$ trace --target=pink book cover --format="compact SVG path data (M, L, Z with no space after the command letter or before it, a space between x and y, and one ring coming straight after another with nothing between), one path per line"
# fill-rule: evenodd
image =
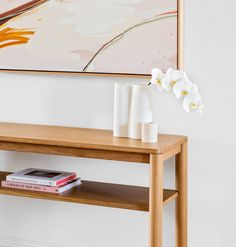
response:
M2 187L19 189L26 190L37 191L41 192L54 193L61 193L66 191L80 184L81 184L81 180L78 178L77 178L61 186L48 186L33 184L16 182L8 181L2 181L1 186L2 184Z

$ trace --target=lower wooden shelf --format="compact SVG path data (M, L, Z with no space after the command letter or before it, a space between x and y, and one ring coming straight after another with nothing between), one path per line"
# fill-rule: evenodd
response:
M82 181L82 184L68 191L61 194L55 194L15 189L12 189L0 187L0 194L25 197L42 199L60 201L94 205L110 207L127 209L143 211L149 211L149 188L145 187L132 186L107 183L96 182L88 181ZM165 204L177 198L179 192L172 190L164 190L164 194L163 203ZM0 172L0 182L6 179L6 175L11 174L6 172Z

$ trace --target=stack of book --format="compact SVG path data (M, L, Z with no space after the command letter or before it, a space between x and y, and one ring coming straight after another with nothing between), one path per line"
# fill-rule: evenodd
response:
M76 173L56 171L39 169L31 168L26 169L6 176L6 180L2 182L2 187L27 190L44 192L53 193L61 193L73 188L81 183L81 179L77 177Z

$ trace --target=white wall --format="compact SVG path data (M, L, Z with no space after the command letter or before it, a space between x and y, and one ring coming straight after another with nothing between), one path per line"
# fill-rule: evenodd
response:
M158 94L158 113L159 124L162 132L184 134L189 136L189 246L194 247L213 247L234 246L236 242L234 237L235 231L235 185L236 159L233 154L236 147L235 93L236 85L234 76L236 35L234 26L236 19L234 12L236 5L235 1L199 0L201 1L186 1L185 26L185 69L193 80L197 83L202 91L206 108L204 115L192 114L187 114L183 111L179 102L168 94ZM1 196L0 205L0 246L14 246L10 244L18 241L17 246L21 246L19 238L45 242L45 243L27 242L24 246L54 246L45 244L54 242L56 246L85 247L143 247L147 245L148 214L139 212L99 207ZM113 82L120 81L127 81L127 79L38 75L4 74L0 73L0 121L7 121L64 125L112 129L113 98ZM17 153L4 153L0 155L1 170L18 170L29 166L72 170L76 170L84 179L143 185L148 185L148 166L136 164L86 159ZM174 203L165 207L165 247L175 246L172 236L174 231ZM170 188L173 184L173 162L169 162L166 166L165 185ZM129 79L134 82L141 80Z

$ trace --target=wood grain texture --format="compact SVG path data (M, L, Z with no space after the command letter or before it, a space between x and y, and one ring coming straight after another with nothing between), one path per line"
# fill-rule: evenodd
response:
M57 194L38 192L15 189L11 189L0 187L0 194L25 197L42 199L60 201L94 205L101 206L118 208L134 210L143 211L149 211L149 188L143 187L124 185L96 182L86 181L82 181L82 185L77 186L77 187L70 190L61 194ZM163 205L177 198L178 194L176 191L170 190L164 190ZM6 178L6 175L11 174L4 172L0 172L0 182Z
M172 157L180 153L181 151L181 145L178 146L168 151L163 154L164 158L164 160L167 160Z
M7 73L12 73L17 74L15 73L26 74L31 74L35 75L44 73L45 74L53 76L57 75L64 76L70 76L82 77L80 76L89 77L112 77L110 78L114 77L123 78L123 77L128 78L140 78L150 80L151 76L150 74L138 74L118 73L111 73L91 72L75 72L71 71L71 72L61 71L57 71L37 70L24 70L4 69L0 69L0 72Z
M149 240L149 247L162 247L162 238L163 230L162 232L163 224L163 202L162 204L163 198L163 177L164 159L163 155L154 155L152 154L150 158L150 190L149 201L150 219Z
M178 49L178 57L177 55L178 61L178 69L184 70L184 0L178 0L178 45L177 43Z
M181 153L177 155L176 160L176 189L178 190L179 196L176 202L176 247L187 247L187 238L188 210L187 202L188 198L187 177L187 142L183 144L182 143Z
M162 247L163 205L177 198L176 213L176 247L187 247L187 137L172 135L160 135L158 143L153 144L143 143L139 140L134 140L126 138L119 138L113 137L112 131L66 127L9 123L0 123L0 150L40 153L44 154L65 155L70 156L136 162L146 163L150 162L150 189L145 187L132 186L85 181L79 186L61 194L54 194L22 190L4 188L0 187L0 194L50 200L69 202L102 206L134 210L145 211L149 211L150 215L149 247ZM164 160L168 159L176 155L176 185L177 191L171 190L163 190L163 170ZM8 173L0 172L0 182L5 179Z
M0 150L10 151L25 152L54 155L67 156L86 158L102 159L107 160L123 161L130 162L144 163L148 164L149 162L149 155L147 154L143 154L127 152L111 151L102 150L74 148L72 147L66 147L47 145L34 144L20 143L6 142L0 141Z
M183 136L169 135L159 135L159 139L158 143L143 143L139 140L135 140L127 138L121 138L113 137L112 131L106 130L91 129L81 128L65 127L41 125L36 125L12 123L0 123L0 142L6 142L30 144L47 145L57 147L67 147L88 149L99 150L114 151L128 153L151 154L161 154L175 148L185 142L187 138Z

